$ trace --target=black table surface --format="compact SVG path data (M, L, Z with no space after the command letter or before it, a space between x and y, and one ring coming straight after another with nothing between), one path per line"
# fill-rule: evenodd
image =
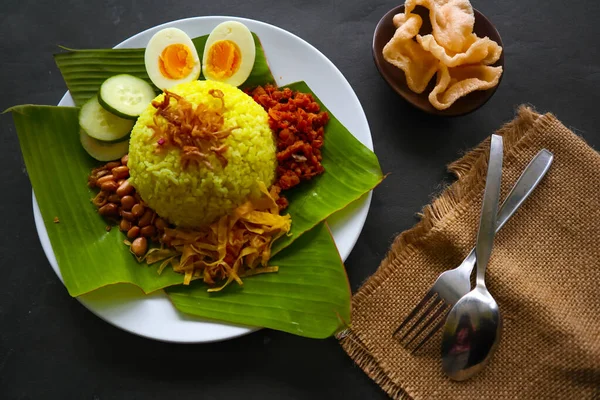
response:
M390 174L374 193L369 215L361 235L345 265L354 291L375 271L395 235L417 222L416 214L449 179L444 167L512 118L517 105L527 103L555 115L594 146L600 145L598 104L600 100L600 1L473 1L473 6L483 12L496 26L504 41L506 61L505 76L496 94L483 108L467 116L451 119L431 117L413 109L389 88L376 70L371 53L372 34L379 19L399 2L382 0L226 1L157 1L113 0L95 1L3 0L0 16L0 110L22 103L56 104L67 89L51 56L60 44L75 48L109 48L134 34L158 24L191 16L222 15L245 17L271 23L302 37L326 55L345 75L363 105L383 171ZM71 298L51 268L41 248L33 219L30 185L11 116L1 114L0 179L2 190L0 256L0 399L127 399L314 398L383 398L387 396L347 356L335 339L311 340L267 329L222 343L186 345L164 343L137 337L107 324Z

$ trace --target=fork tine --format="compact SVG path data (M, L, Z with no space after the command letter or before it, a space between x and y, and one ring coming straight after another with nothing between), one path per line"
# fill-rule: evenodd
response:
M444 324L446 320L446 318L449 313L451 309L450 307L446 307L446 310L444 314L441 319L436 325L422 341L413 349L411 353L413 354L441 329Z
M443 300L435 294L433 301L422 314L419 318L408 330L399 340L401 342L405 340L417 327L421 327L423 321L441 304L443 304ZM425 328L421 328L420 332ZM405 347L411 342L409 341Z
M402 322L399 326L394 332L392 336L396 336L408 322L412 320L417 314L427 303L434 295L434 294L435 293L430 290L423 298L419 303L411 312Z
M430 328L432 323L435 322L438 317L443 313L447 306L441 299L436 305L442 305L433 312L433 308L425 317L429 317L426 322L420 325L420 329L418 331L406 344L407 347L417 338L425 332L429 328Z

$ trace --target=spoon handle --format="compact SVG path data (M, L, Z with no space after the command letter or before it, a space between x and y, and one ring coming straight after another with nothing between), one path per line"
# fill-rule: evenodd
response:
M548 171L553 161L554 155L546 149L541 149L526 167L509 193L500 207L497 218L496 235L506 223L515 213L536 188L545 175ZM476 258L475 249L474 247L468 255L457 269L463 270L466 276L470 276L476 263ZM452 304L455 304L464 293L457 293L456 298Z
M476 251L477 263L476 280L477 286L485 287L485 274L488 262L490 258L497 225L498 204L499 202L502 170L503 150L503 141L501 136L496 135L492 135L491 139L490 152L485 188L482 205L479 229L477 238Z

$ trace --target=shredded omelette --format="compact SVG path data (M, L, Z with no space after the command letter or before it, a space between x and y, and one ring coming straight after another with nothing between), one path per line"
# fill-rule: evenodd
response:
M237 208L230 214L222 217L204 230L193 230L177 228L166 228L164 234L160 240L162 247L149 250L143 259L149 264L160 262L159 273L170 264L175 272L184 273L184 284L188 285L192 279L201 279L210 286L209 292L218 292L234 281L242 285L242 277L258 274L278 271L278 267L269 265L272 243L289 232L291 225L291 215L280 215L277 203L278 194L276 188L269 192L263 183L259 182L261 197L255 200L248 201Z

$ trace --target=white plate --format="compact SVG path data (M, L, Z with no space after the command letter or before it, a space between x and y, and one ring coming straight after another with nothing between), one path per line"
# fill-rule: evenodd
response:
M119 44L115 48L144 48L154 32L167 27L178 27L194 38L207 34L218 24L227 20L237 20L244 23L259 36L272 72L280 85L304 80L337 118L368 148L373 149L371 134L365 114L355 93L340 71L318 50L300 38L280 28L261 22L241 18L213 16L184 19L157 26L136 35ZM258 329L203 320L186 315L177 311L162 291L152 295L143 295L137 287L123 284L103 288L78 298L81 303L100 318L124 330L145 337L163 341L188 343L217 341L237 337ZM347 258L356 242L364 224L371 200L371 193L328 219L335 241L343 260ZM35 196L33 196L33 208L36 227L45 253L56 274L62 279ZM74 106L72 99L68 91L60 101L59 106Z

